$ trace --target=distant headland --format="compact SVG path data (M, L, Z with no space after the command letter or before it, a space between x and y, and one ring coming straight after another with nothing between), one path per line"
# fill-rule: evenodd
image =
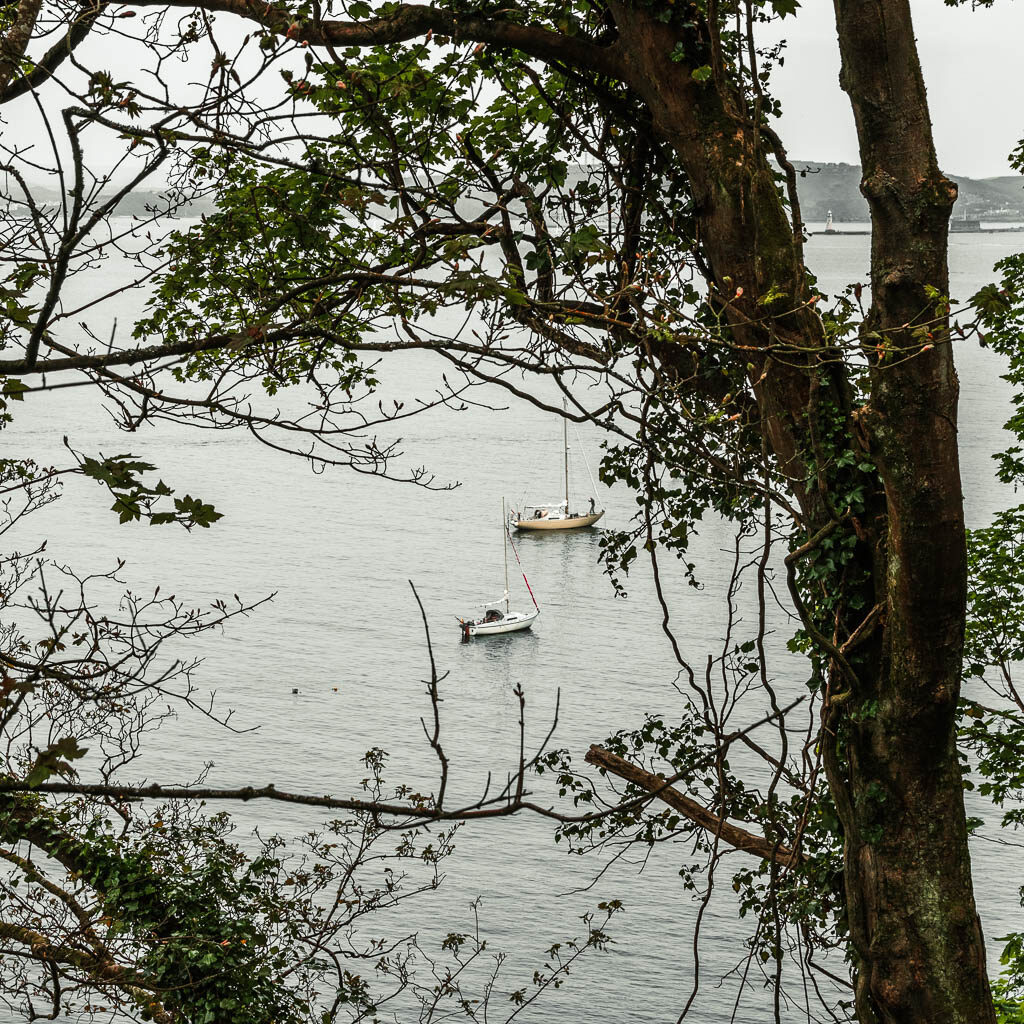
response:
M802 218L805 224L825 223L831 211L835 234L866 233L862 230L844 230L843 223L863 225L871 219L867 204L859 189L862 168L855 164L791 160L796 171ZM1024 223L1024 175L1010 175L980 179L950 174L950 178L957 183L960 193L953 212L951 231L1000 230L982 225ZM141 189L128 194L117 207L120 215L153 216L168 208L167 199L159 190ZM188 217L211 213L216 207L208 194L177 210L178 215ZM51 187L34 185L36 200L45 204L60 202L60 193ZM570 168L570 183L580 173Z
M860 191L861 167L853 164L792 160L798 176L797 183L802 218L805 223L826 222L831 211L836 233L842 233L842 222L862 223L871 220L867 204ZM982 231L981 224L1024 222L1024 175L1010 175L980 179L948 174L958 186L959 196L955 206L951 231Z

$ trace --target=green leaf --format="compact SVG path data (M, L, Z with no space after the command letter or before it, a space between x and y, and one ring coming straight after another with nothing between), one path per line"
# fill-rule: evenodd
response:
M800 0L770 0L770 5L775 13L781 18L796 14L801 5Z
M25 780L27 785L34 786L46 781L52 774L73 775L74 771L68 762L84 757L88 749L80 746L74 737L65 737L52 744L40 753Z
M3 397L18 401L24 401L24 393L28 390L28 386L20 378L4 378L2 391Z

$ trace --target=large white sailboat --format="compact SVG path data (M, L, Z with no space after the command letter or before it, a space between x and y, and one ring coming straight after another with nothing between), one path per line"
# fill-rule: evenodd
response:
M504 499L502 505L502 517L504 552L505 588L502 597L495 601L483 604L484 614L476 619L459 619L464 640L479 635L490 635L516 632L531 628L534 622L539 616L540 610L508 530ZM534 607L532 611L518 612L511 611L510 602L508 567L508 548L511 544L512 549ZM504 611L500 608L504 604Z
M563 417L563 440L565 495L564 501L537 505L524 504L519 511L513 510L510 514L510 521L517 530L541 531L574 529L592 526L602 518L605 510L596 508L596 484L591 473L591 481L594 488L594 496L589 499L589 509L585 511L574 509L570 502L569 471L568 419ZM590 475L589 464L586 469Z

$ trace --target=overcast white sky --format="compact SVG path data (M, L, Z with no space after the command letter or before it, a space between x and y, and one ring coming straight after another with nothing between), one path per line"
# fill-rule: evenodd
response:
M948 8L941 0L911 0L940 162L946 172L974 177L985 177L1011 173L1006 157L1024 134L1024 65L1021 48L1024 43L1024 5L1014 0L998 0L993 9ZM780 33L790 44L785 66L778 71L773 89L785 108L779 131L791 157L806 160L859 163L853 120L848 101L838 84L839 59L832 0L805 0L798 16L781 22Z

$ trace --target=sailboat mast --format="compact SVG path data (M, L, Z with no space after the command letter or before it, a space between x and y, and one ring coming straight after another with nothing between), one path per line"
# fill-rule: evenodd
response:
M563 438L564 456L565 488L566 516L568 519L569 513L569 475L568 452L567 418L563 415ZM567 403L563 400L563 410L567 412Z
M510 610L509 587L507 549L507 539L508 533L505 500L503 497L502 502L502 518L503 542L505 589L506 615Z

